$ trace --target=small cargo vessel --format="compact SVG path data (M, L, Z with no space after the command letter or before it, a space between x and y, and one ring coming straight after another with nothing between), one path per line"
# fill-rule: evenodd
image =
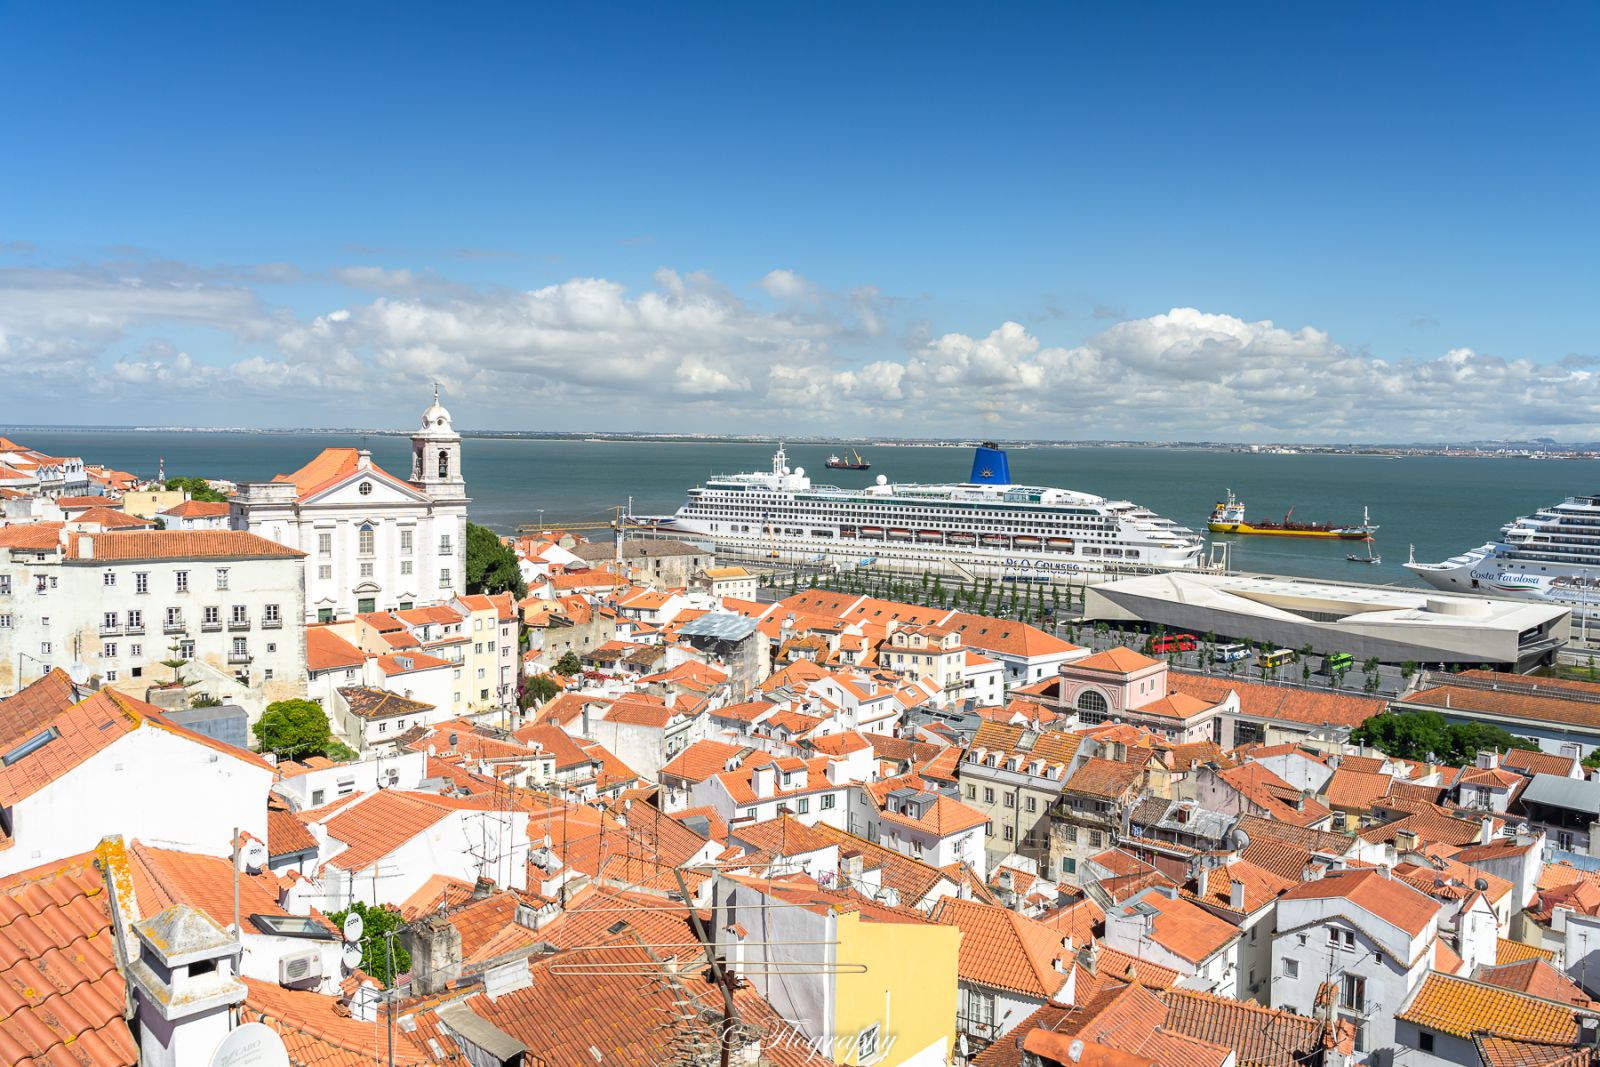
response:
M827 468L832 469L866 471L870 469L870 463L865 460L856 449L846 449L844 457L837 454L830 455L826 463Z
M1292 506L1283 521L1265 520L1246 521L1244 503L1236 498L1231 488L1225 501L1217 503L1206 525L1210 532L1229 534L1355 540L1368 540L1378 527L1372 523L1364 507L1361 524L1337 525L1325 522L1294 522Z

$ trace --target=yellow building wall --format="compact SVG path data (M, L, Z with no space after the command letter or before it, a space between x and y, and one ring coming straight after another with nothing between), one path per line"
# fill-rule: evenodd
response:
M188 498L186 492L175 490L130 492L125 494L121 501L121 509L128 514L147 519L154 519L160 512L181 504Z
M469 612L464 628L471 640L463 655L465 694L468 708L472 710L492 709L498 706L498 613L495 609ZM482 696L483 688L490 690L487 699ZM484 647L481 652L477 651L480 644ZM483 670L483 677L479 678L479 670Z
M854 913L837 916L837 959L841 964L865 963L866 974L840 973L836 978L834 1033L840 1038L833 1051L835 1063L858 1065L856 1037L874 1023L880 1024L880 1057L866 1061L880 1067L892 1067L910 1061L932 1045L940 1063L950 1058L956 1036L959 928L933 924L864 922ZM885 1055L882 1045L892 1039Z

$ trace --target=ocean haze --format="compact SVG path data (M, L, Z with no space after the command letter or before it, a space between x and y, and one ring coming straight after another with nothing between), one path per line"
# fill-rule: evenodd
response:
M1374 548L1384 557L1379 566L1358 566L1345 561L1352 542L1236 538L1232 563L1239 569L1315 577L1421 585L1402 565L1411 544L1422 562L1439 560L1494 538L1504 522L1575 493L1594 491L1594 464L1584 460L1259 454L1153 448L1037 447L1012 452L1012 475L1020 482L1074 489L1133 501L1200 531L1211 508L1230 488L1245 501L1249 518L1281 518L1292 505L1297 520L1356 522L1366 506L1380 528ZM597 521L631 498L637 514L669 514L683 502L685 491L714 474L769 468L774 445L742 442L591 441L469 437L462 448L473 520L503 532L534 521ZM410 444L406 436L228 432L4 431L28 446L153 477L162 459L167 473L253 482L294 470L323 447L369 447L377 464L402 477L410 470ZM789 447L790 464L805 467L813 479L849 487L865 485L881 474L895 481L960 481L968 477L971 456L964 448L880 444L864 450L873 467L868 473L824 470L830 446L807 444Z

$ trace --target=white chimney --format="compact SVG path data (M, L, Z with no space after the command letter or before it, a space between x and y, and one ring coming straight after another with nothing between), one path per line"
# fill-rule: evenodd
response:
M1229 908L1233 911L1242 913L1245 909L1245 887L1243 883L1237 880L1230 880Z
M1480 824L1480 844L1486 845L1491 843L1494 839L1494 817L1486 814L1481 817Z
M94 538L85 534L79 536L77 546L77 557L80 559L94 559Z
M752 788L756 797L760 799L768 799L775 795L776 787L776 766L770 762L752 769Z

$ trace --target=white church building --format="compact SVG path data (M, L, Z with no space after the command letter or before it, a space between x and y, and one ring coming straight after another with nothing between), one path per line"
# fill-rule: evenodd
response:
M325 621L373 611L402 610L448 601L466 590L465 566L467 494L461 464L461 441L435 387L434 402L423 412L420 429L412 434L412 468L409 482L376 467L366 449L328 447L295 472L276 476L271 482L242 484L231 503L232 528L246 530L306 553L306 622Z

